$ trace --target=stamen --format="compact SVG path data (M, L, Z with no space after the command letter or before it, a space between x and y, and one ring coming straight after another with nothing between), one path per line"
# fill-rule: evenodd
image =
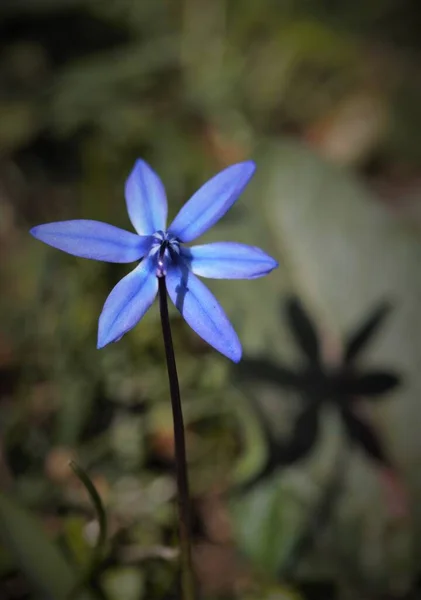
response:
M157 277L160 278L165 277L166 273L165 263L164 259L166 250L168 246L168 244L165 240L161 245L157 262Z
M157 277L160 278L165 276L166 274L165 266L164 264L164 260L160 257L159 256L157 263Z

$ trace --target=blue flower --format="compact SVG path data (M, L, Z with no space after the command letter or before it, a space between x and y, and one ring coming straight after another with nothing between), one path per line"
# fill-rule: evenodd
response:
M216 175L201 187L182 208L167 229L167 201L164 186L155 172L142 160L137 160L127 180L125 190L127 208L130 219L137 233L131 233L106 223L90 220L75 220L51 223L34 227L30 233L43 242L75 256L109 262L122 263L141 262L113 288L100 314L97 347L101 348L111 342L117 341L137 324L152 304L158 292L158 277L165 276L169 296L190 327L209 344L235 362L240 360L242 351L239 339L218 301L196 276L223 279L256 278L267 274L279 265L276 261L258 248L231 242L220 242L188 247L183 245L192 241L213 226L233 205L253 175L256 167L252 161L232 165Z

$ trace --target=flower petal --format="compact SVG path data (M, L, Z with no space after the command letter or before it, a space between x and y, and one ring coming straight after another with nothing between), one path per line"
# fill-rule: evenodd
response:
M173 265L168 271L166 278L167 290L172 301L183 317L193 330L208 343L220 352L235 362L239 362L242 352L241 345L237 335L222 308L214 296L198 278L184 266Z
M253 160L233 165L219 173L202 186L181 209L169 228L169 232L183 242L189 242L198 237L215 224L229 209L240 195L255 171L255 165Z
M132 223L137 232L141 235L150 235L160 230L164 231L166 227L167 211L167 202L165 189L159 177L144 160L138 159L135 163L134 167L127 180L125 188L126 203L129 216Z
M265 275L278 266L278 263L259 248L237 243L227 242L216 242L216 243L194 246L190 248L182 248L182 253L184 257L189 263L191 270L197 275L210 278L221 279L254 279Z
M101 348L111 342L116 341L135 326L147 311L156 297L158 286L158 282L155 271L156 266L154 257L148 257L137 267L117 284L110 293L104 305L99 321L98 339L97 348Z
M55 222L37 226L31 229L30 233L37 239L47 244L70 254L81 257L102 261L120 263L132 262L139 259L148 252L152 242L151 236L139 236L106 223L90 220L71 220L69 221Z

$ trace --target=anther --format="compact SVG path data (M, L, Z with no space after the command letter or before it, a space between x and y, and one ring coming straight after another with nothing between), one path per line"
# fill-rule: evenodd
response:
M157 277L164 277L166 274L165 263L164 259L165 255L165 252L168 246L168 244L165 240L161 245L157 262Z
M158 259L157 264L157 277L164 277L166 274L165 266L164 262L163 257L160 256Z

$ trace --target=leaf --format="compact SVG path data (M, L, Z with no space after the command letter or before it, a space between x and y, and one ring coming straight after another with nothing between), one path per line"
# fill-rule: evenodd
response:
M259 485L242 498L232 502L231 510L233 521L235 539L241 549L253 562L257 566L267 573L276 575L287 558L289 549L295 536L299 522L299 514L301 510L297 504L297 501L286 488L272 478Z
M421 438L419 434L419 423L421 419L421 328L420 317L421 295L421 247L419 230L402 216L398 217L376 198L356 176L345 169L328 163L297 142L273 140L263 144L259 155L255 186L271 237L289 268L296 289L328 340L333 340L331 347L350 331L384 299L392 300L394 309L382 324L364 356L364 368L368 370L386 366L403 378L404 384L390 393L390 400L373 408L372 418L391 460L404 468L406 480L417 493L416 500L420 498L419 457L421 453ZM420 550L421 504L415 500L413 527L415 544ZM365 464L358 460L355 464L355 483L363 481ZM386 538L387 534L377 512L373 510L369 516ZM373 495L367 493L367 502L375 506Z
M143 596L145 584L143 572L137 567L121 567L117 568L108 569L103 578L104 587L110 600L137 600Z
M77 575L75 569L69 564L56 546L49 540L38 521L28 512L18 505L16 501L9 498L4 494L0 494L0 541L9 549L17 564L31 581L36 589L44 596L56 600L66 600L77 582ZM91 595L86 592L82 592L77 596L77 600L92 600Z
M421 335L419 313L421 294L421 243L416 231L397 219L350 173L323 161L298 143L285 141L270 143L262 149L261 167L256 185L263 200L267 225L290 267L296 286L306 303L322 324L322 328L338 340L383 298L393 298L395 309L377 337L366 357L366 364L385 364L405 378L405 385L399 388L399 407L390 405L390 434L406 456L418 456L421 451L421 443L416 424L421 417L421 371L419 367L421 352Z
M62 536L67 548L68 548L73 561L82 569L91 562L92 551L91 546L85 535L85 530L86 522L85 518L79 515L77 516L67 516L63 522Z
M244 489L255 474L264 469L268 456L267 447L266 449L267 440L265 440L261 425L254 412L246 403L245 399L239 395L238 401L233 404L233 410L237 418L241 428L242 444L244 448L242 457L238 460L231 477L232 477L233 486Z
M93 563L95 566L97 558L100 558L104 550L107 540L107 515L101 498L93 482L86 471L73 461L70 461L70 466L85 488L90 498L96 513L99 527L99 532L93 556Z

